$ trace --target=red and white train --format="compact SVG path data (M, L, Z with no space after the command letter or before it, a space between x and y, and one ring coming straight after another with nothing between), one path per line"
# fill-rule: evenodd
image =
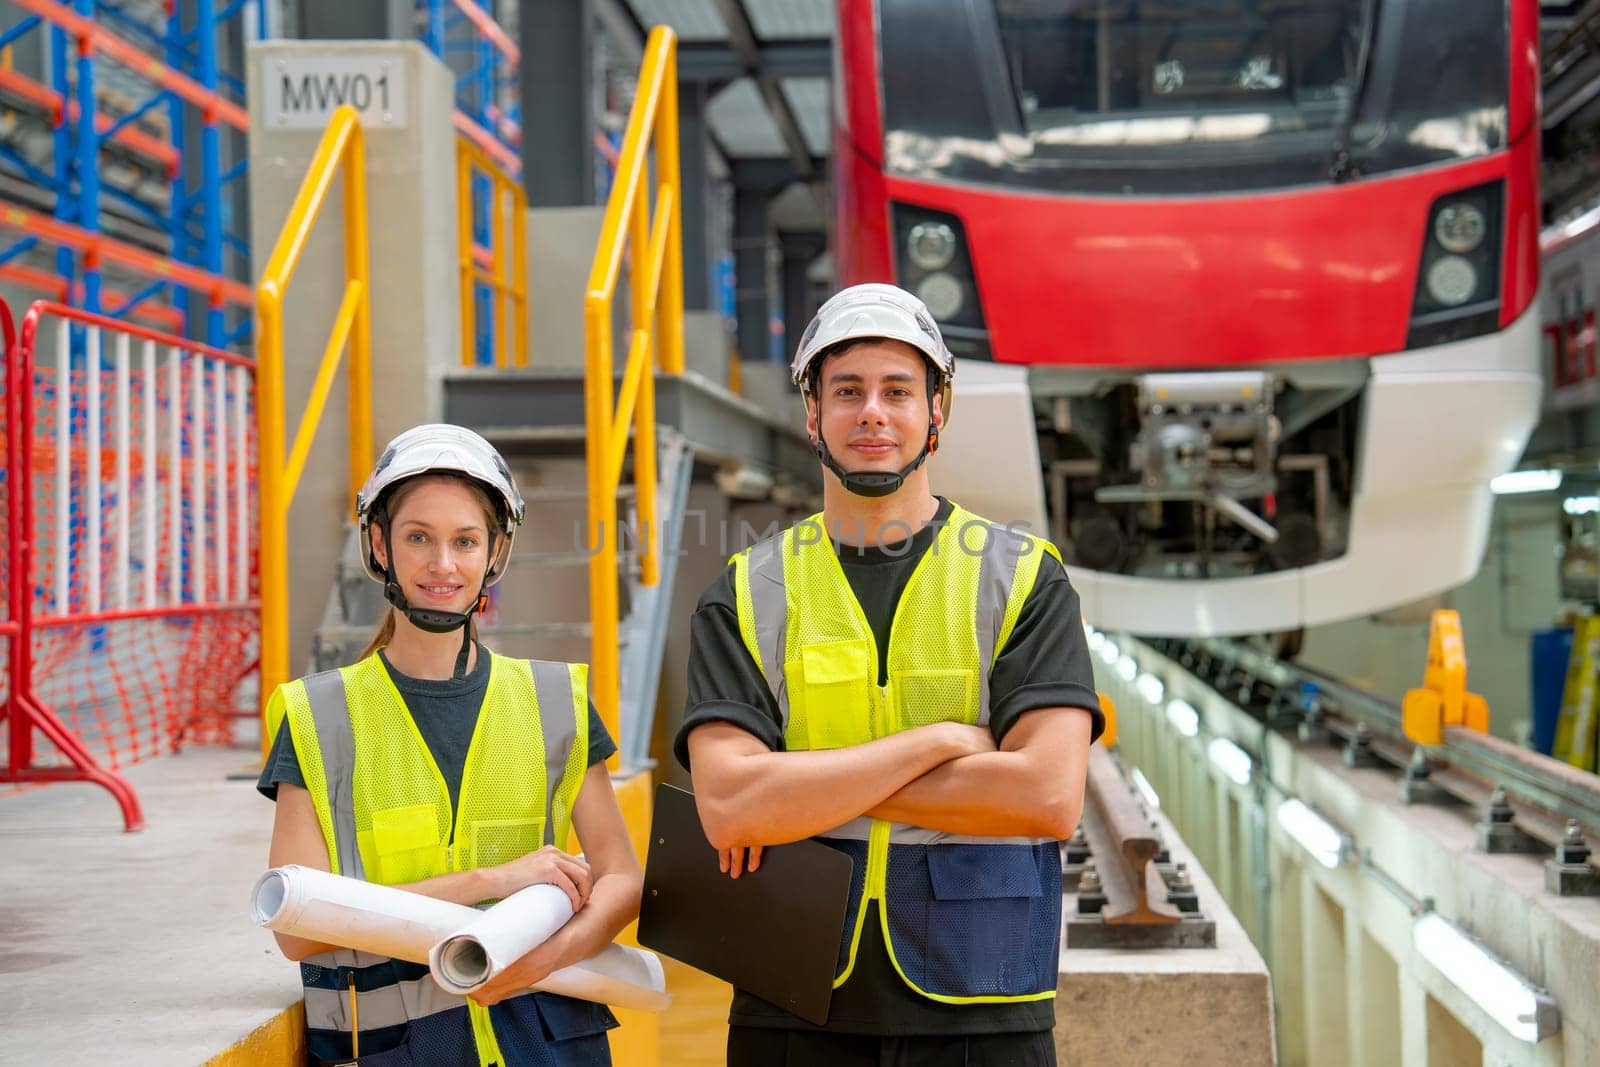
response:
M1515 465L1540 411L1538 0L840 0L835 64L834 251L840 284L893 279L923 296L961 362L948 444L932 467L936 486L992 517L1049 524L1092 624L1156 636L1275 632L1362 615L1453 587L1476 572L1489 531L1490 479Z

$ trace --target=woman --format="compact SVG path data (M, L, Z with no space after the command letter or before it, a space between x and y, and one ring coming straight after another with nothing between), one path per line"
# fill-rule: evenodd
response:
M281 722L258 787L278 803L268 862L330 870L464 905L499 899L531 884L552 883L569 895L576 914L561 930L467 999L445 994L422 966L277 933L284 956L301 963L312 1063L480 1065L610 1063L605 1031L618 1024L606 1006L526 990L546 974L599 952L637 914L643 880L603 763L616 748L587 698L585 666L499 657L477 642L473 617L486 603L485 589L503 575L524 506L500 454L480 436L461 427L425 424L392 440L357 498L361 555L368 574L383 585L391 609L358 663L281 686L268 703L268 724ZM564 852L569 826L582 838L583 857Z

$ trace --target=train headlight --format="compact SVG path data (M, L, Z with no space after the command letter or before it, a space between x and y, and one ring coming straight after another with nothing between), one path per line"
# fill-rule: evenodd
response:
M1482 212L1471 203L1455 203L1441 207L1434 220L1434 236L1440 246L1448 252L1460 255L1472 252L1482 243L1487 229L1487 224Z
M961 309L965 295L963 286L949 273L938 272L927 275L917 286L916 295L927 305L929 313L937 320L947 320L953 318Z
M1468 260L1459 256L1446 256L1438 259L1428 269L1426 281L1429 293L1438 303L1447 307L1454 307L1465 303L1473 294L1477 287L1478 278L1476 270Z
M891 204L892 242L889 249L895 256L895 278L900 286L921 298L944 334L944 340L954 354L965 358L992 359L968 237L958 215L923 206L895 203Z
M1459 341L1493 332L1500 326L1504 183L1499 180L1443 194L1432 203L1422 236L1411 315L1406 344L1408 349Z
M944 222L926 221L912 227L907 240L907 257L920 269L931 272L943 270L952 262L956 249L956 237L952 228Z

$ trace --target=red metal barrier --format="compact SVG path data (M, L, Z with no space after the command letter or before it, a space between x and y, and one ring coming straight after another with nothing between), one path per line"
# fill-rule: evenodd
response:
M0 629L9 667L4 697L6 756L0 763L0 783L94 782L114 794L130 831L142 827L141 806L116 768L186 742L230 740L240 681L252 670L259 630L255 567L253 363L248 359L170 335L49 302L31 305L17 334L9 308L0 301L5 347L5 504L7 603ZM53 336L54 368L36 367L36 347ZM33 745L36 731L60 752L54 761L41 760ZM38 483L48 498L35 504Z

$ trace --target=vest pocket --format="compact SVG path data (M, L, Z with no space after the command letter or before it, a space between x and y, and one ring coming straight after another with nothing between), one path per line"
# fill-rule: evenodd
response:
M956 721L971 724L977 722L978 714L974 671L969 670L905 670L892 673L898 728L905 729L945 721Z
M377 869L373 880L388 884L417 880L441 872L444 867L444 841L439 828L438 810L432 803L373 810L371 836Z
M586 1065L610 1065L607 1031L619 1024L607 1006L545 993L533 993L514 997L488 1009L497 1041L508 1064L559 1064L563 1067Z
M1025 996L1053 986L1052 961L1056 959L1059 928L1059 904L1045 899L1036 848L1024 845L951 844L928 846L891 846L888 876L888 916L894 951L906 977L921 990L941 996ZM915 900L919 866L926 870L923 901ZM919 851L925 855L925 867L917 861Z
M813 750L840 748L867 742L873 738L869 683L877 675L868 642L860 640L808 644L801 648L798 676L803 684L790 686L791 705L799 694L808 747ZM791 666L786 665L791 678L796 675Z
M457 866L463 870L490 867L518 858L544 846L545 818L525 819L473 820L464 827L458 829L457 839L458 859Z

